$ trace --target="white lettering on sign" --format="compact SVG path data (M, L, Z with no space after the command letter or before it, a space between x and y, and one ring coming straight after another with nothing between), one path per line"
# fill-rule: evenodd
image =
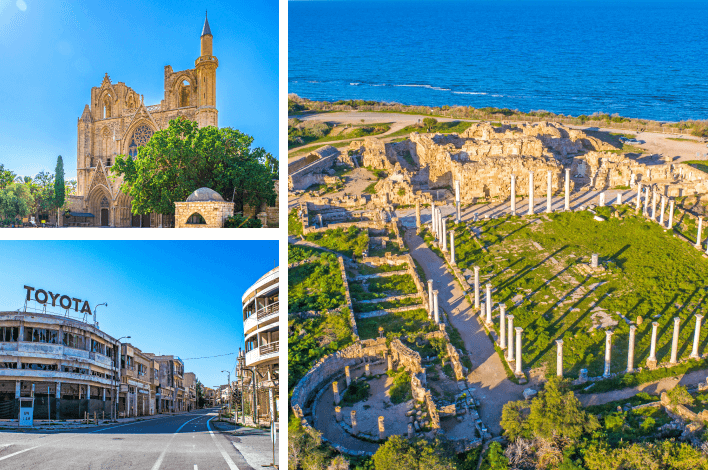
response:
M73 304L73 308L76 312L92 314L88 300L87 302L77 298L73 298L66 295L55 294L50 291L46 291L42 289L37 289L25 285L26 293L26 300L30 301L34 300L41 304L47 304L51 302L51 304L54 308L58 303L61 308L67 309L71 309ZM79 309L79 304L82 303L80 310ZM34 296L31 295L34 290Z

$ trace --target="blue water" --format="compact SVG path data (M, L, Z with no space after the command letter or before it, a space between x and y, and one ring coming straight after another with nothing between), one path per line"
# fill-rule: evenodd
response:
M289 2L289 92L314 100L362 99L430 106L453 105L506 107L523 111L543 110L572 115L600 112L656 120L708 119L708 1L613 1L569 0L564 2L544 0L418 1L311 1Z

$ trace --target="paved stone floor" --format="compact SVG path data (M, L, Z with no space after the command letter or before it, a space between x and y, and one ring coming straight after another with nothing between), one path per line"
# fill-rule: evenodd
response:
M507 379L503 364L486 332L474 316L472 307L464 297L464 294L452 274L448 270L442 259L424 245L422 238L416 235L414 230L407 230L404 238L412 256L422 266L427 278L434 280L434 288L439 291L438 298L440 307L448 313L449 322L460 332L473 364L471 371L468 377L468 382L473 394L482 403L479 410L480 418L494 436L503 432L499 423L503 406L506 402L522 399L524 386L517 385Z

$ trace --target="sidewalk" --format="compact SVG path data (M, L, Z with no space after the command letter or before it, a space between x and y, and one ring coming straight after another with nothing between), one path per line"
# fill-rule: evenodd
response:
M270 434L270 429L260 429L252 427L246 427L239 425L235 430L233 424L219 421L212 420L211 425L214 429L220 431L223 435L241 455L252 469L273 468L272 463L278 466L278 452L280 440L280 435L278 431L278 424L276 421L276 440L274 450ZM274 454L275 462L273 462L273 452Z

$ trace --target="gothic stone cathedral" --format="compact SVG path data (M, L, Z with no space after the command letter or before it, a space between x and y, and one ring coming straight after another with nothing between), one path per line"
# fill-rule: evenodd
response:
M201 55L195 62L195 68L174 72L169 65L164 67L164 99L158 104L146 107L141 96L121 81L113 85L107 73L100 87L92 87L90 105L86 105L78 123L77 164L78 194L69 198L71 216L65 219L65 223L81 225L124 227L174 227L174 214L157 214L131 215L131 197L120 192L122 177L111 180L109 170L118 154L137 156L137 148L145 144L156 131L167 128L170 120L181 116L197 122L199 126L218 126L218 111L215 105L215 78L218 61L212 53L212 35L206 18L201 37Z

